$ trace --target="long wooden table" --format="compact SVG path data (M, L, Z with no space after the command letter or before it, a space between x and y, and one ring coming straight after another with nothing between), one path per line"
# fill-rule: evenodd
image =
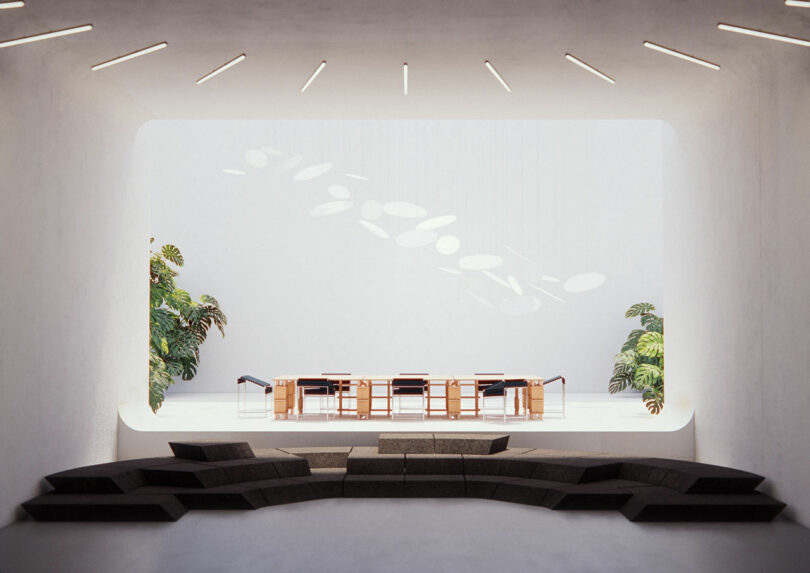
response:
M370 389L370 401L369 414L382 413L387 417L391 417L392 407L392 380L398 378L416 378L428 380L426 392L426 415L447 415L447 385L456 381L461 389L473 389L472 395L461 392L460 400L473 401L473 407L460 408L461 413L471 413L475 416L479 416L481 411L481 383L518 379L533 383L543 384L544 378L534 375L463 374L443 375L408 374L400 375L389 374L369 375L331 374L308 375L284 375L273 378L275 385L284 385L297 394L297 410L299 415L303 414L305 385L297 385L297 380L309 378L326 379L333 383L335 390L336 410L338 415L342 417L346 413L356 413L357 388L361 383L368 384ZM523 395L522 408L525 414L527 390L523 388L523 393L515 392L515 414L518 415L521 409L521 401L519 395ZM384 401L384 407L375 407L375 402ZM383 389L382 393L373 394L375 389ZM351 400L355 400L355 407L351 408ZM436 400L440 401L437 408ZM441 388L443 392L437 392Z

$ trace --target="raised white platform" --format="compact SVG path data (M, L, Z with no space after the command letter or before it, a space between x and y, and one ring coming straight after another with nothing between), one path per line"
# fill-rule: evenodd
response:
M256 448L315 445L376 445L378 434L384 432L486 432L511 434L510 446L587 450L694 460L694 417L691 409L669 405L660 416L652 416L646 411L638 395L568 394L565 418L561 413L561 395L548 393L546 407L548 411L543 420L509 419L505 422L498 418L449 420L436 416L422 420L421 416L403 415L394 420L384 419L358 420L351 416L326 421L322 415L309 414L299 419L275 420L270 413L266 417L237 415L236 392L225 394L202 394L182 393L170 394L158 413L154 414L142 404L126 403L119 407L119 458L123 459L171 454L166 442L173 440L244 440ZM253 395L251 408L263 403L258 395Z

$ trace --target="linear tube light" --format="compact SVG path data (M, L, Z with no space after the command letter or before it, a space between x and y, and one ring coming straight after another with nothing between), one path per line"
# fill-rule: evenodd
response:
M408 65L406 61L404 64L403 62L403 87L404 95L408 95Z
M720 66L707 60L699 58L647 41L642 44L646 47L656 51L682 59L714 70L720 70Z
M25 6L25 2L20 0L21 1L16 1L0 2L0 10L6 9L21 8Z
M599 77L604 80L612 84L616 83L614 79L600 71L592 66L570 54L569 52L565 54L566 59L588 71Z
M511 93L511 89L505 81L490 62L489 60L485 60L484 65L501 84L507 92Z
M301 86L300 92L303 93L311 84L317 77L326 66L326 60L320 61L320 63L302 87Z
M792 37L768 32L760 30L731 25L723 23L718 23L718 28L725 31L729 31L761 38L769 39L801 46L810 47L810 40Z
M216 76L246 59L246 54L243 53L207 74L196 81L196 84L199 85L203 83Z
M791 7L795 7L810 8L810 0L786 0L784 5Z
M18 38L0 42L0 48L9 47L38 41L60 37L93 30L92 24L88 24L84 25L52 31L45 33L28 36Z
M167 47L169 45L165 42L160 42L160 43L138 50L129 53L95 65L91 67L91 71L97 71L119 63L123 62L145 55L158 51Z

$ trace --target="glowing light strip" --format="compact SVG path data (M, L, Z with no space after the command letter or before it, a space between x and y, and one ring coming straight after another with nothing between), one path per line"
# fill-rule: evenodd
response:
M714 70L720 70L720 66L709 61L698 58L679 51L675 50L647 41L642 44L646 47L656 51L682 59Z
M1 42L0 43L0 48L9 47L33 42L65 36L93 30L93 26L90 24L69 28L57 30L45 33L22 37Z
M6 9L21 8L25 6L25 1L11 1L9 2L0 2L0 10Z
M784 5L791 7L795 7L810 8L810 0L786 0Z
M718 23L718 28L725 31L729 31L761 38L774 40L801 46L810 47L810 40L808 40L772 33L764 31L742 27L721 23Z
M565 54L566 59L570 61L608 82L612 84L616 83L614 79L600 71L592 66L570 54L569 52Z
M408 95L408 65L406 61L404 64L403 62L403 85L404 95Z
M493 75L501 84L506 90L506 91L511 93L511 89L505 81L500 75L490 62L489 60L485 60L484 65Z
M167 47L168 45L165 41L152 46L126 54L122 56L97 64L91 67L91 71L97 71L116 64L120 63L145 55L158 51Z
M244 53L229 61L196 81L196 84L199 85L212 78L243 61L246 59L246 55Z
M301 94L305 91L317 77L326 66L326 60L322 60L318 66L300 90Z

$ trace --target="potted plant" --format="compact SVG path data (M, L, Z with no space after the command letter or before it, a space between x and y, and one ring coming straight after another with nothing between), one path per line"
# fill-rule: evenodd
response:
M625 314L626 318L640 317L642 329L635 329L630 333L619 354L615 355L615 363L612 377L609 384L609 393L614 394L630 388L640 391L645 405L652 414L660 414L664 404L664 347L663 318L653 314L655 307L652 303L638 303L630 307Z
M179 273L171 266L182 267L185 259L175 245L165 244L158 252L150 251L150 334L149 377L149 403L153 412L157 412L164 400L166 389L175 382L173 377L179 376L184 380L190 380L195 376L200 357L199 348L206 339L209 328L214 324L223 335L227 319L214 297L203 294L198 301L193 301L188 292L177 287L175 279Z

